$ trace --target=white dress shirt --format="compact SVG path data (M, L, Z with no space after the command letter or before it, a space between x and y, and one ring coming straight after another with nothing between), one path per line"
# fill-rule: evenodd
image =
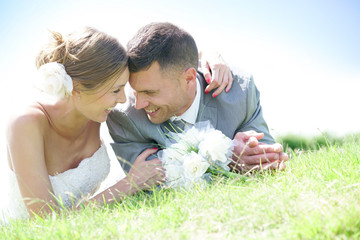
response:
M196 92L194 100L192 104L182 115L178 116L174 116L169 119L172 121L181 120L185 122L185 125L186 127L190 127L195 124L197 116L199 109L201 94L200 88L201 89L200 83L198 79L196 79Z

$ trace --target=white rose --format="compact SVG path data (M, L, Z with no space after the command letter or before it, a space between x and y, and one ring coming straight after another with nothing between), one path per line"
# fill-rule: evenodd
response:
M39 82L37 86L40 90L58 99L64 98L64 97L72 95L73 86L73 82L70 76L66 72L65 68L63 65L56 62L52 62L42 65L39 69L40 77Z
M199 145L199 154L213 162L218 161L222 163L224 163L228 161L228 156L230 152L231 154L232 144L232 140L224 135L221 131L217 130L207 132L205 138Z
M167 180L166 185L167 183L167 186L175 188L181 186L183 181L183 167L179 165L169 164L165 164L164 167Z
M206 171L210 165L202 156L192 151L192 152L188 154L183 157L183 163L184 173L186 177L187 178L191 179L195 179L201 177Z
M174 143L176 144L172 144L170 147L163 150L164 157L166 160L167 161L171 161L171 163L178 162L181 166L182 164L182 156L184 156L187 152L188 149L187 149L186 145L179 143Z
M184 133L179 136L189 147L197 148L199 144L204 138L204 133L203 131L199 131L197 128L193 127L189 129Z

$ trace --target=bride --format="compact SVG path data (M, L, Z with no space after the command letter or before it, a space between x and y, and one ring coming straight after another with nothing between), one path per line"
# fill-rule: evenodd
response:
M110 169L110 161L100 135L100 123L106 121L108 115L118 103L124 103L126 98L124 91L124 87L129 78L126 50L120 45L116 39L93 28L88 27L72 33L65 38L57 32L52 32L52 40L41 50L36 59L36 65L41 76L37 85L43 91L50 94L54 98L35 102L22 112L11 118L8 125L6 134L7 142L10 189L10 204L7 208L5 214L7 218L26 218L59 210L59 206L75 207L80 200L93 194L108 174ZM147 149L136 160L127 176L112 186L88 200L94 202L110 202L115 200L119 201L123 197L152 187L164 181L164 172L159 159L144 161L148 156L155 153L158 149ZM218 87L221 92L224 88L224 84L215 84L211 83L212 87ZM231 80L227 87L231 87Z

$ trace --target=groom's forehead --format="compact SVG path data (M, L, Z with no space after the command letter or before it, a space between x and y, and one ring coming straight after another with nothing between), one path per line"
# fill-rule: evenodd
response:
M171 85L175 78L176 78L174 74L170 72L166 73L163 72L158 69L146 69L148 70L144 70L130 74L129 81L130 85L135 89L136 88L147 88L151 89L152 88L158 88L159 86L164 87Z

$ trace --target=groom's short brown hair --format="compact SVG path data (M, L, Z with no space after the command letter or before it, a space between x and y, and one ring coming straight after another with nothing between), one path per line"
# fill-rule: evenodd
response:
M159 63L161 70L179 70L183 71L191 67L197 69L198 65L198 50L195 42L193 38L189 33L170 23L150 23L140 29L132 39L127 44L129 59L129 69L132 73L147 69L156 61Z

